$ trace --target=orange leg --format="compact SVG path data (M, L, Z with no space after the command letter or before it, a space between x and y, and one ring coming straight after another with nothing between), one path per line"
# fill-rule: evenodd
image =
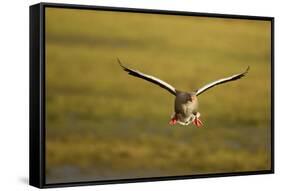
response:
M196 127L200 128L203 124L201 120L197 117L193 120L193 123Z

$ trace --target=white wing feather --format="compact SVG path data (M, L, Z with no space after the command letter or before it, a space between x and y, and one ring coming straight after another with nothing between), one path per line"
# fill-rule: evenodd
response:
M122 64L118 58L118 61L121 67L129 74L136 77L141 78L145 80L153 83L167 90L174 95L176 95L176 89L174 87L160 79L150 75L145 74L136 70L130 69L122 65Z
M242 78L249 70L249 66L244 72L239 74L233 75L229 77L220 79L210 83L202 87L196 91L196 95L199 95L210 88L211 88L217 85L231 81L232 81Z
M136 70L131 70L133 71L144 77L148 78L163 85L164 86L170 89L171 91L176 92L176 90L173 86L162 80L153 76L145 74Z

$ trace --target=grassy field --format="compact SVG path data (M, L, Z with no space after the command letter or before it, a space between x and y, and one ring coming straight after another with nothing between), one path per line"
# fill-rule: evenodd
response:
M198 174L207 173L251 171L270 169L270 22L264 21L213 19L207 18L109 12L46 8L46 28L47 114L46 161L47 183L144 177ZM169 126L168 122L173 111L174 97L164 90L146 82L132 77L122 71L116 60L117 56L127 66L161 78L181 90L192 91L213 80L240 72L251 66L248 76L241 80L214 88L199 96L201 118L205 128L197 128L193 126Z

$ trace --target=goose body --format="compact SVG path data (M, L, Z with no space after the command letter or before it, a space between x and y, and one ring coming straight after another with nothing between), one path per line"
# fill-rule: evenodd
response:
M188 125L192 122L195 126L200 127L204 124L202 122L199 118L200 114L198 111L198 100L197 96L198 96L207 90L220 84L232 81L237 80L245 76L245 75L249 70L249 66L244 72L237 74L233 75L229 77L220 79L210 83L200 88L195 91L189 92L179 91L169 84L153 76L142 73L136 70L130 69L124 66L119 59L117 60L124 71L128 72L128 74L145 80L155 84L165 89L173 95L175 96L174 107L174 112L170 120L169 124L172 125L178 124L183 125Z
M190 93L177 91L174 104L174 113L170 122L171 125L178 123L182 125L187 125L195 119L195 117L199 115L198 111L197 113L198 107L198 100L194 92Z

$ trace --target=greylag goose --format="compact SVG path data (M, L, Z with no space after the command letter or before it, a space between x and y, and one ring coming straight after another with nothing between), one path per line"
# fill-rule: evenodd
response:
M155 84L165 89L169 92L175 96L174 108L174 112L170 120L169 124L174 125L177 123L181 125L188 125L192 122L195 126L200 127L204 124L202 122L199 118L200 114L198 111L198 101L197 96L198 96L207 90L220 84L240 79L249 71L249 65L244 72L214 81L194 91L190 92L186 92L178 90L169 84L153 76L145 74L136 70L130 69L124 66L118 58L117 60L120 65L124 71L128 72L128 74L145 80Z

